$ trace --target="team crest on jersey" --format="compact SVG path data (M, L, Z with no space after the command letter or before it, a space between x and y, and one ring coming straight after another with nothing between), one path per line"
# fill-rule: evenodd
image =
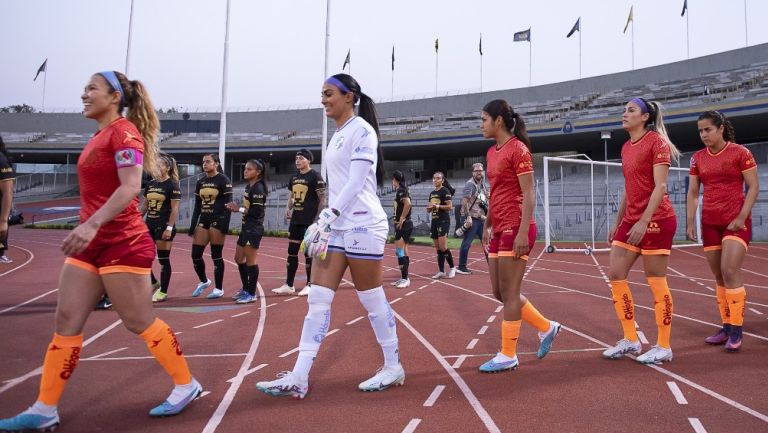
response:
M339 137L334 145L334 148L337 150L341 149L343 147L344 137L345 136L339 136Z

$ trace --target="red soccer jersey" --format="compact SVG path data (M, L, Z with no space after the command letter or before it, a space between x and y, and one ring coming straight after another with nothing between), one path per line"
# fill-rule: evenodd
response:
M712 154L707 148L697 151L691 159L690 168L690 175L698 176L704 187L704 195L702 209L702 220L704 224L725 226L738 216L745 200L743 172L757 168L754 157L748 149L738 144L728 142L725 147L716 154Z
M144 152L144 141L136 127L128 120L121 117L96 133L88 142L78 159L77 168L79 180L81 201L80 222L85 222L100 208L104 205L117 188L121 185L118 175L117 152L121 150ZM137 208L139 197L135 197L127 207L111 221L104 223L100 228L96 237L101 240L119 241L147 230L145 225Z
M653 131L648 131L638 142L632 143L630 139L624 144L621 151L623 176L624 175L626 198L626 208L623 220L634 224L641 218L649 203L650 197L655 187L655 183L653 175L653 167L660 164L671 165L670 149L668 145L659 134ZM666 192L662 201L652 216L652 220L658 220L674 216L676 215Z
M490 184L490 206L489 210L492 221L494 233L498 233L518 227L521 223L523 195L518 176L533 172L532 156L525 144L514 136L500 149L496 150L496 145L491 146L487 152L487 174ZM531 224L535 224L534 216L531 216Z

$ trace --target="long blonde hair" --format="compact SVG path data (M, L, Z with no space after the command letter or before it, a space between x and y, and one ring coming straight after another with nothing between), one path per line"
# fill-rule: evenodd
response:
M144 141L143 166L144 171L153 177L157 177L159 173L158 166L158 155L160 151L157 137L160 129L160 122L146 88L139 80L130 80L121 72L113 71L125 93L118 110L121 115L124 109L128 107L127 119L136 126Z
M168 173L171 179L178 182L179 179L178 168L175 158L169 154L164 152L160 152L159 155L160 158L165 161L166 164L169 168Z
M662 111L662 105L656 101L647 101L649 106L652 110L649 114L649 118L645 125L647 129L658 133L667 144L670 150L670 156L673 161L678 161L680 156L680 152L670 139L664 123Z

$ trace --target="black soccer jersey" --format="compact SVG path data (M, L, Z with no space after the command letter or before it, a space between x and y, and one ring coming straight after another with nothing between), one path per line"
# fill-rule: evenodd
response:
M397 190L393 205L395 214L394 221L400 221L404 207L404 199L410 198L409 189L405 186L401 185ZM404 220L410 220L411 216L411 210L410 208L405 216Z
M242 216L242 231L263 231L263 225L265 213L265 205L267 195L264 186L261 182L257 182L252 186L247 183L245 187L242 206L245 210Z
M439 205L446 205L452 198L452 193L444 186L439 189L431 192L429 197L430 203L436 206ZM433 208L432 213L431 211L432 220L446 221L450 221L450 211L446 210L438 210L437 208Z
M181 200L181 194L178 182L170 178L164 181L150 180L147 185L144 193L147 206L147 219L167 222L171 213L171 200Z
M326 187L325 182L317 171L311 169L305 173L297 173L290 179L289 186L293 199L293 209L291 219L291 224L297 224L308 225L313 223L320 203L318 192L325 191Z
M6 156L2 153L0 153L0 182L6 181L10 181L15 178L14 171L9 161ZM0 207L2 204L2 192L0 192Z
M205 176L196 183L196 207L198 207L201 215L211 214L218 215L226 214L228 211L224 205L232 200L232 185L228 177L221 173L219 173L212 177Z

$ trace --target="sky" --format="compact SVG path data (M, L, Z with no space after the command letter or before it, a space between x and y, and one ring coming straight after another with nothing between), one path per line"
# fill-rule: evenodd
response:
M351 74L360 82L363 91L377 101L412 99L480 91L482 62L482 91L527 87L529 83L529 53L532 86L579 79L580 37L582 77L598 76L632 69L632 33L634 29L634 69L686 60L686 17L680 17L684 0L604 0L554 1L489 0L481 1L439 0L331 0L330 25L329 74L341 72L346 54L350 50ZM106 69L125 71L131 0L0 0L0 84L0 106L25 103L41 109L45 86L45 111L79 111L82 89L92 73ZM231 0L227 111L265 110L318 107L324 74L326 0ZM175 107L188 111L219 111L221 106L226 0L135 0L130 53L129 78L144 81L157 108ZM691 58L768 42L768 29L759 17L768 17L768 2L761 0L687 0ZM531 42L513 42L513 33L531 28ZM581 31L567 40L566 35L580 16ZM47 72L33 82L36 71L47 57ZM622 33L633 5L633 25ZM395 71L391 70L392 46L395 50ZM481 33L483 56L477 51ZM433 45L439 39L438 56Z

